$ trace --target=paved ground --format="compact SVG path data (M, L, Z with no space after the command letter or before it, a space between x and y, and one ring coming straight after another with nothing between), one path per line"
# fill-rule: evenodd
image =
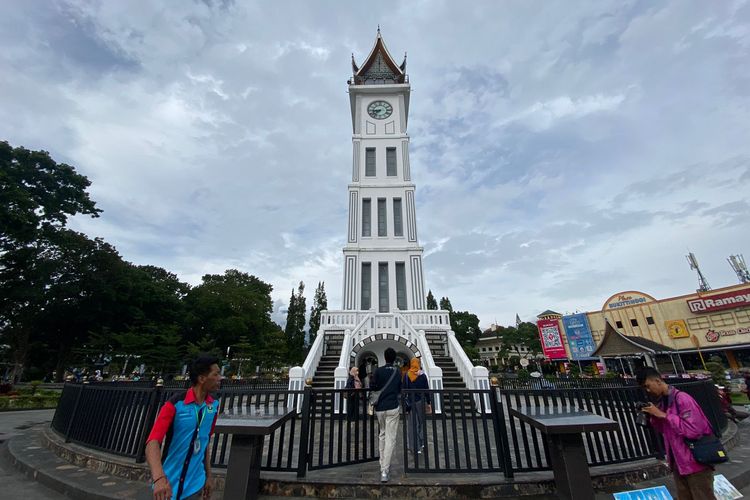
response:
M54 410L30 410L28 411L12 411L0 412L0 442L10 439L13 436L21 433L26 429L34 425L42 423L50 423L54 415Z
M6 460L0 459L0 483L6 498L23 498L37 500L59 500L67 498L59 493L48 488L33 480L28 478L12 467Z
M66 498L61 494L46 487L33 480L28 478L12 467L7 461L0 459L0 483L5 493L10 494L14 498L24 498L37 500L57 500ZM31 426L40 423L50 422L55 410L33 410L29 411L0 412L0 443L22 433Z

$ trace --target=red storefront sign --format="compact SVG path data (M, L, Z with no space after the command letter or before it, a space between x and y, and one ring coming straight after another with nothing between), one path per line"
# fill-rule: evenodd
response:
M567 357L560 330L558 320L542 319L537 321L540 338L544 355L549 359L563 359Z
M691 312L696 313L700 313L709 312L746 306L750 306L750 288L731 292L703 297L687 300L687 304Z

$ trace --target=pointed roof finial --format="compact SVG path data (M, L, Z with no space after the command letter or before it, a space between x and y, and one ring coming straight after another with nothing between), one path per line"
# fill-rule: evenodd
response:
M377 30L377 34L379 38L380 36L380 26L378 23Z

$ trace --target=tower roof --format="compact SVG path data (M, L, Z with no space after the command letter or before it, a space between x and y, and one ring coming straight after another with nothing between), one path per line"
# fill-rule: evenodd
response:
M386 47L378 27L375 44L362 66L358 66L352 53L352 63L353 77L350 83L354 85L369 85L382 84L405 83L407 80L405 71L406 67L406 53L402 65L398 65L390 54Z

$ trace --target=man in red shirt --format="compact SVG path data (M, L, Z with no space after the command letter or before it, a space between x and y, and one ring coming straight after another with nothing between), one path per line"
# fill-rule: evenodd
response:
M186 500L209 499L212 491L212 484L209 443L218 415L219 401L213 399L210 392L215 391L219 388L221 378L217 358L207 355L200 355L192 362L189 372L192 386L184 393L180 393L169 399L162 407L147 440L146 449L146 459L151 470L153 494L154 500ZM165 445L160 449L163 440Z

